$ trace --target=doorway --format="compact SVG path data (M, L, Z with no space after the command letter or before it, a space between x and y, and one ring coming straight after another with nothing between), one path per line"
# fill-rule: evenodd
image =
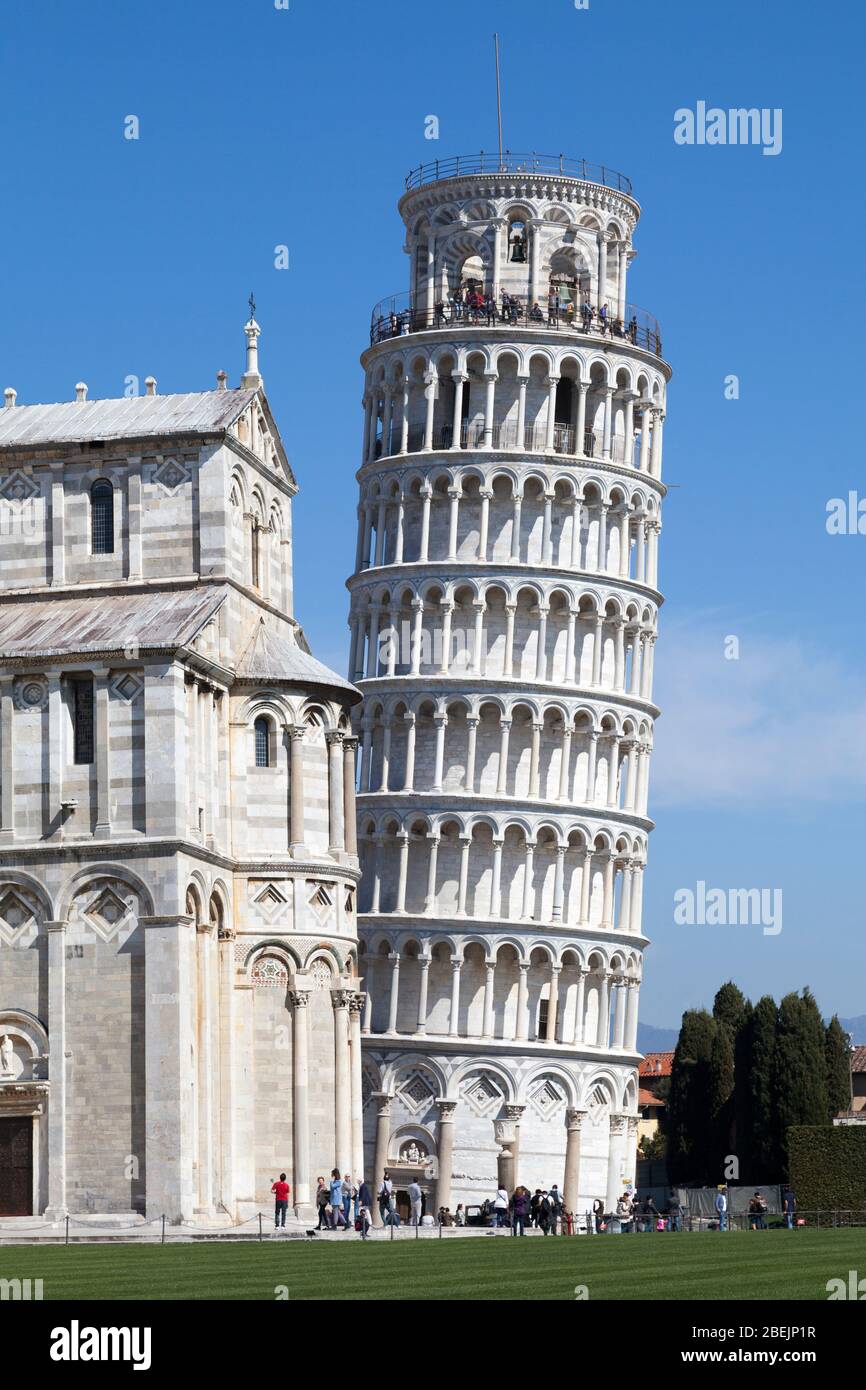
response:
M27 1115L0 1119L0 1216L25 1216L33 1214L33 1119Z

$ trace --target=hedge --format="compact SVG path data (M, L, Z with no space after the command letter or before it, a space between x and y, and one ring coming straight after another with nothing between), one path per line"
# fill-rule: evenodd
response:
M791 1126L787 1131L790 1181L800 1210L847 1210L866 1211L866 1125L850 1126Z

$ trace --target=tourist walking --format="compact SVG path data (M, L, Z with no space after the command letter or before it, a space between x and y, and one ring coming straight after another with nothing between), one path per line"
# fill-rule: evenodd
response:
M321 1229L328 1226L326 1211L329 1200L329 1188L323 1177L319 1176L317 1180L316 1204L318 1215L318 1220L317 1229Z
M720 1185L715 1200L715 1207L718 1217L718 1227L719 1231L726 1231L728 1228L728 1203L726 1185Z
M366 1230L372 1222L372 1196L370 1187L366 1180L362 1179L358 1187L358 1220L360 1220L362 1230Z
M668 1214L670 1222L670 1232L680 1232L682 1229L682 1224L683 1208L677 1196L673 1195L670 1199L668 1205Z
M786 1186L783 1195L783 1211L785 1219L785 1224L788 1229L793 1229L795 1224L796 1202L796 1198L794 1193L790 1186Z
M286 1172L281 1172L279 1178L273 1184L271 1190L275 1197L275 1229L280 1228L285 1229L286 1217L290 1187L286 1180Z
M592 1208L593 1223L595 1232L597 1234L603 1233L606 1228L606 1224L604 1220L604 1205L601 1199L595 1199Z

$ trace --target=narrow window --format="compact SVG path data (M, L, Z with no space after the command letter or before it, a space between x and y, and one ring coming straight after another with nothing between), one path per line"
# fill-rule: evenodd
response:
M260 531L258 519L253 518L252 524L251 541L251 554L252 586L258 589L260 585Z
M91 487L91 533L93 554L114 554L114 494L113 485L108 480L99 480Z
M549 1012L549 1000L545 998L539 1001L537 1038L543 1040L546 1036Z
M255 720L254 727L255 751L255 767L270 767L270 729L269 722L266 717L261 716Z
M85 678L73 680L73 711L74 743L74 764L92 764L94 760L94 692L92 679Z

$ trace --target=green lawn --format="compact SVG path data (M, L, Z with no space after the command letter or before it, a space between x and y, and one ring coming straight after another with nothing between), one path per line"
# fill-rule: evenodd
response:
M283 1285L290 1299L503 1299L574 1300L576 1286L585 1285L590 1299L746 1299L825 1300L827 1279L847 1278L849 1269L866 1270L866 1230L847 1229L625 1236L514 1240L509 1238L396 1241L309 1242L139 1245L0 1246L0 1278L44 1279L44 1299L273 1300Z

